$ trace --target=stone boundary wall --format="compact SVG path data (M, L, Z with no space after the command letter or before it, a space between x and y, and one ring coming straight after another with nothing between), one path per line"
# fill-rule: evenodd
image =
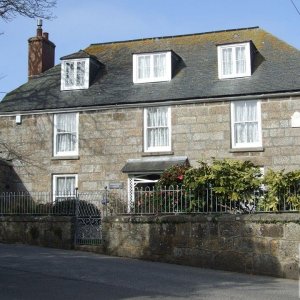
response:
M105 254L181 264L232 271L295 279L299 278L300 213L287 213L285 214L227 215L217 216L191 215L168 216L119 216L103 218L103 248Z
M0 216L0 243L19 243L49 247L68 249L74 248L74 221L73 217L59 216Z
M299 279L300 217L300 213L288 213L284 214L223 215L218 216L196 215L162 216L117 216L105 217L102 224L103 236L103 244L99 246L79 246L75 248L86 251L91 251L105 254L181 264L217 269L295 279ZM69 249L74 249L74 226L75 222L74 217L54 216L0 216L0 243L21 243L42 246Z

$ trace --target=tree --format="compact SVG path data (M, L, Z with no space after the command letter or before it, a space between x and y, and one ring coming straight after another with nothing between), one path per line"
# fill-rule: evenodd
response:
M36 18L51 19L53 16L49 10L56 6L56 0L0 0L0 18L4 20L8 21L19 15L26 17L32 18Z

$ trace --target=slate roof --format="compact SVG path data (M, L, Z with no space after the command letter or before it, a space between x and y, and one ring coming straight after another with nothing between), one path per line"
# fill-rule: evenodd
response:
M62 60L77 59L90 58L94 56L92 56L85 51L83 50L79 50L78 52L70 54L60 58Z
M54 67L6 95L0 105L0 113L58 109L128 104L138 104L156 102L175 101L187 99L196 99L215 98L231 96L254 95L283 92L300 91L300 51L287 44L264 30L257 27L197 34L155 38L109 43L91 44L81 55L90 55L97 58L104 66L99 71L89 89L85 90L65 91L60 91L60 64ZM132 54L136 53L160 51L171 50L179 56L180 60L171 81L166 82L134 84L132 78ZM217 44L251 41L257 50L251 77L236 79L218 80L217 57Z

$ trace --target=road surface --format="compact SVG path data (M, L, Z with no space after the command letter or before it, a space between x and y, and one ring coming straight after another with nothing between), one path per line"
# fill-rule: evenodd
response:
M32 246L0 244L0 300L7 300L17 299L32 300L39 299L43 300L94 299L108 300L113 299L205 299L244 299L281 300L298 299L299 295L298 286L298 281L220 271L192 267L106 256L87 252L53 249Z

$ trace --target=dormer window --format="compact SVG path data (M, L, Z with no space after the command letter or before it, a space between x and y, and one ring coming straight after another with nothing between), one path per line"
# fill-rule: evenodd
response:
M133 54L133 82L136 83L157 82L162 81L170 81L172 76L171 59L171 50L166 52L147 53L137 54Z
M233 78L244 77L251 76L251 61L250 46L250 42L245 43L226 45L222 45L218 46L218 71L220 79Z
M86 59L78 59L68 60L62 61L61 85L61 89L64 90L82 89L86 89L89 88L89 58L84 58Z

